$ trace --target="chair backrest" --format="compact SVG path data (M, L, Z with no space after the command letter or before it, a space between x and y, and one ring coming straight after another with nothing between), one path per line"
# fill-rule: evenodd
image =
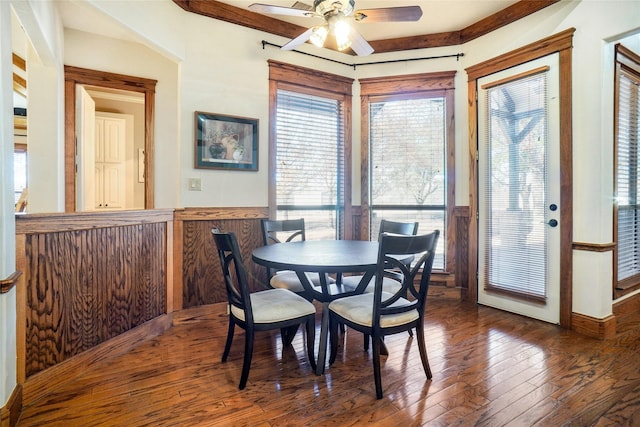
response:
M391 220L382 219L380 223L379 236L385 233L405 235L416 235L418 230L419 222L414 222L410 223L390 221Z
M382 219L380 225L378 240L379 241L382 234L386 233L400 235L416 235L418 230L419 222L399 222Z
M305 227L304 218L299 219L279 220L274 220L262 219L261 224L263 235L263 242L264 246L274 243L297 241L302 241L306 240ZM272 268L267 267L267 272L268 278L271 278L275 272Z
M381 315L401 313L417 309L421 320L424 314L424 308L440 230L436 230L428 234L411 236L383 233L380 238L380 245L378 255L374 295L374 308L373 317L374 327L379 327ZM402 286L393 296L382 298L382 283L384 277L390 277L401 282ZM413 298L410 304L399 307L390 307L400 298L410 294ZM417 259L410 266L402 262L402 256L415 256ZM416 289L414 281L419 271L422 271L421 278Z
M217 249L222 271L224 278L229 304L243 310L245 315L245 321L249 324L253 323L253 318L247 272L244 264L242 258L237 239L234 233L222 233L215 227L212 232Z
M265 246L273 243L289 242L294 240L298 240L302 241L306 240L304 218L299 219L279 220L274 220L262 219L261 224L263 235L263 242Z

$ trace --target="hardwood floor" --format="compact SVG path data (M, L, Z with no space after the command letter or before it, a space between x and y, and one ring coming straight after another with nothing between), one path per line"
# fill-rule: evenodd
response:
M242 363L243 331L238 331L227 363L220 362L227 326L224 304L191 309L176 313L173 327L157 338L151 339L125 355L95 364L59 388L57 392L24 409L18 426L263 426L303 425L460 426L561 426L640 426L640 323L612 340L600 341L580 336L552 325L476 305L454 301L432 299L429 303L426 323L427 345L433 376L428 382L421 367L416 343L405 333L386 338L390 354L383 362L382 374L384 398L376 401L370 354L363 352L363 335L347 330L337 360L322 376L315 376L306 360L302 332L298 332L292 346L282 351L278 333L258 334L247 388L241 392L237 387Z

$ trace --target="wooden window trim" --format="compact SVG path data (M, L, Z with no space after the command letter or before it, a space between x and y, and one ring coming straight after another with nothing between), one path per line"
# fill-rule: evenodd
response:
M447 233L446 237L445 272L455 272L455 253L456 239L454 211L455 205L455 165L454 80L456 71L441 72L383 77L360 79L361 107L361 225L359 239L368 240L370 227L369 219L370 211L369 188L370 184L369 157L369 103L393 99L407 99L423 97L427 93L431 96L444 96L447 110L446 124L447 150L447 204L446 215Z
M342 76L272 60L268 60L269 68L269 158L268 191L269 217L275 219L277 210L276 191L276 133L277 93L279 89L286 90L338 100L342 105L344 120L343 126L344 136L344 238L349 238L353 233L352 177L352 93L353 79Z

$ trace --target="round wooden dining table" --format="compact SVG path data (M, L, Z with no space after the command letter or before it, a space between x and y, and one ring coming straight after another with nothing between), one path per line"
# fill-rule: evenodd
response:
M308 240L299 242L278 243L256 248L252 254L252 258L255 263L278 270L290 270L295 271L305 289L313 298L322 303L322 319L316 371L316 375L321 375L325 368L328 334L328 304L335 299L363 292L376 271L379 242L346 240ZM334 273L340 275L344 273L363 273L362 279L356 288L342 286L339 280L334 283L329 282L326 275ZM306 273L320 273L320 286L313 286Z

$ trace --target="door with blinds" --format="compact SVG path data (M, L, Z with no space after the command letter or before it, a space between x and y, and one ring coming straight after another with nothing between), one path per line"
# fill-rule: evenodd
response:
M553 323L560 322L560 203L559 92L558 54L546 57L485 77L478 81L478 130L479 134L478 159L478 232L478 303Z

